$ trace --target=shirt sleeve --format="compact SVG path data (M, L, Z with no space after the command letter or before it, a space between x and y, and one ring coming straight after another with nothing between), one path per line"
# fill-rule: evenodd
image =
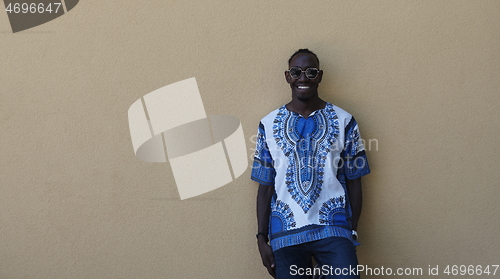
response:
M358 126L353 116L345 129L345 147L343 151L343 157L344 163L343 165L346 178L350 180L358 178L370 173L370 169L368 163L362 139L360 135Z
M263 185L274 186L275 172L273 161L266 141L265 130L264 126L261 121L259 125L257 137L256 147L254 156L254 160L252 168L251 179Z

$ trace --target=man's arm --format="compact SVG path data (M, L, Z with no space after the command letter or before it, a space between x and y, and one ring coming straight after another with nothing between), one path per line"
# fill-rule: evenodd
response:
M357 230L358 222L361 214L362 204L362 195L361 178L351 180L347 180L347 189L351 207L352 213L352 218L351 220L352 224L352 228L353 230Z
M268 186L260 184L259 187L257 197L257 211L258 233L263 233L258 235L258 246L261 257L263 264L267 269L270 275L275 278L274 266L275 266L272 250L268 243L268 229L270 210L270 206L272 197L274 193L274 186Z

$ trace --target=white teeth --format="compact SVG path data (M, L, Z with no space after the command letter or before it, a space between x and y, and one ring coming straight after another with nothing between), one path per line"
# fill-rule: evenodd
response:
M307 89L310 87L308 86L298 86L299 89Z

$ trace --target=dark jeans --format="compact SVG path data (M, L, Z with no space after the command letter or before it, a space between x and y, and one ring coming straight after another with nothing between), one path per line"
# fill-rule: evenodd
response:
M302 279L311 278L311 274L320 274L325 276L320 278L344 278L357 279L361 277L355 273L358 263L355 247L350 240L342 237L331 237L325 239L279 249L274 252L276 279ZM318 265L315 270L311 265L311 255L315 259Z

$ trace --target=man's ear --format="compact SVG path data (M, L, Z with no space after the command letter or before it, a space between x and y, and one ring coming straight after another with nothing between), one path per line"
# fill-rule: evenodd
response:
M317 78L319 84L322 80L323 72L323 70L319 70L318 77Z
M288 71L285 71L284 74L285 74L285 78L288 84L289 83L290 85L291 79L291 78Z

